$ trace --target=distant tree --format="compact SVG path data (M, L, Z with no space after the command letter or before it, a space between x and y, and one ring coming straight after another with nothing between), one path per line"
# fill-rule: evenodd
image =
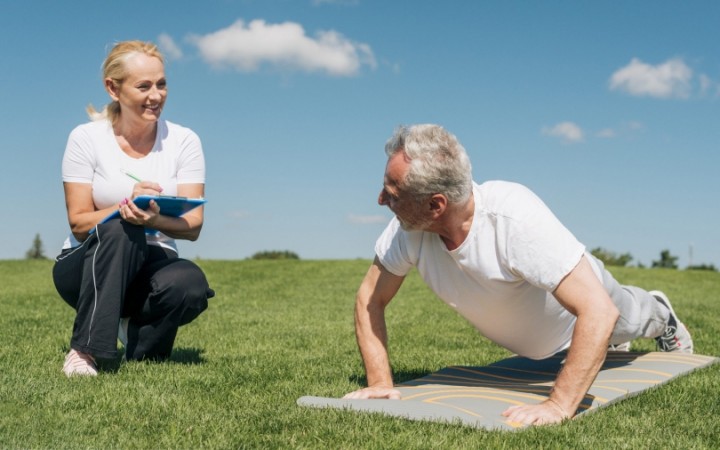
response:
M31 248L26 252L26 259L47 259L44 253L42 241L39 234L36 234Z
M631 254L627 253L619 255L613 252L607 250L600 247L591 250L591 254L603 262L606 266L619 266L623 267L627 265L633 258Z
M717 268L712 264L701 264L699 265L692 265L687 267L687 270L702 270L713 271L717 271Z
M666 249L661 251L660 257L660 261L652 261L652 268L665 268L676 269L678 268L677 261L678 257L671 255L669 250Z
M290 259L299 260L300 258L296 253L286 250L284 251L261 251L254 254L250 259L259 260L264 259L275 260L286 259Z

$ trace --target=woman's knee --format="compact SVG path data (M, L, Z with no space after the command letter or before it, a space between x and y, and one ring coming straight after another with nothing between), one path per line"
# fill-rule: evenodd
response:
M182 311L180 325L189 323L202 313L208 306L208 299L214 296L214 292L209 286L206 277L200 268L190 261L181 259L172 264L172 271L165 274L170 276L164 276L163 281L169 289L169 295L177 300L181 299L182 303L181 307Z

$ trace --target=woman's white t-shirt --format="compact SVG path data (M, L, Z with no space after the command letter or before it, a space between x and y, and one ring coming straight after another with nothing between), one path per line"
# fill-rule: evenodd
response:
M159 120L156 139L151 152L145 157L138 159L132 158L122 151L117 142L109 120L99 120L80 125L70 132L62 164L62 176L63 182L92 184L93 201L97 209L103 209L117 204L125 198L129 198L136 181L122 171L130 173L141 179L157 182L163 189L163 195L177 195L177 184L205 183L205 162L201 143L199 138L192 130L164 120ZM148 244L157 245L177 251L175 240L161 233L148 235ZM80 244L71 233L63 245L63 249L72 248Z

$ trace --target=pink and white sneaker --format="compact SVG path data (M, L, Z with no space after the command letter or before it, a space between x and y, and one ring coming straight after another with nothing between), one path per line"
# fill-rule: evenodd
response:
M87 376L97 376L98 372L93 358L90 354L79 352L73 349L72 348L66 356L63 368L63 372L69 377L76 375Z

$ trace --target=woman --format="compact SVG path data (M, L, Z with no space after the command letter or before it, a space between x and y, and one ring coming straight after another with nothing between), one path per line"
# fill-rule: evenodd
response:
M146 210L139 209L131 200L140 195L173 195L196 198L204 195L205 169L203 152L199 138L191 130L160 119L167 94L163 57L154 44L138 41L126 41L115 45L103 64L104 85L112 101L101 113L89 105L88 112L92 121L77 127L70 134L62 163L62 172L68 219L71 231L54 266L53 277L59 295L77 311L68 355L62 370L68 375L97 375L96 359L116 358L118 336L125 346L127 360L164 359L170 356L178 328L196 318L207 306L207 299L214 295L202 271L194 263L179 258L174 239L197 240L203 224L203 208L199 207L178 218L163 215L154 201ZM120 217L101 224L102 219L118 210Z

